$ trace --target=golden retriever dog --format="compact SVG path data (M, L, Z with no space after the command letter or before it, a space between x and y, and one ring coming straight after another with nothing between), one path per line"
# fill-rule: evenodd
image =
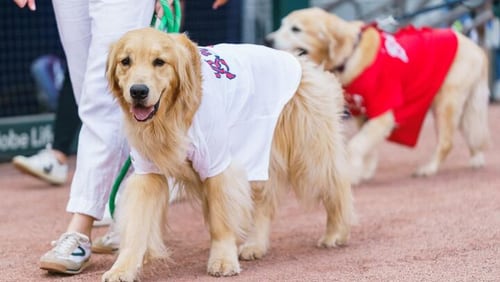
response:
M326 248L344 245L348 239L353 218L353 203L340 115L343 109L342 88L333 75L306 61L302 62L289 53L262 46L245 44L221 44L209 47L199 47L183 34L168 34L149 28L128 32L111 47L107 64L107 76L112 92L123 109L126 135L132 148L132 156L135 172L130 176L118 207L118 224L122 239L119 254L112 268L103 275L103 281L132 281L138 278L143 265L147 261L168 256L163 237L169 197L167 178L173 178L189 194L199 199L211 239L207 270L211 276L230 276L240 273L239 259L250 260L261 258L269 249L270 223L282 195L289 186L304 204L322 203L327 213L326 231L317 244Z
M269 46L307 57L327 70L336 74L345 90L346 99L352 114L358 117L359 130L350 140L348 146L353 174L351 179L353 184L373 177L378 160L375 147L385 139L412 147L416 145L421 127L428 110L432 109L437 131L437 145L427 162L415 171L414 176L433 176L451 149L454 133L460 128L471 153L470 166L479 167L484 165L484 150L489 142L489 135L487 114L488 106L488 60L483 50L468 38L449 29L439 29L407 27L391 35L378 29L376 25L368 25L359 21L346 21L319 8L309 8L292 12L283 19L280 28L265 38Z

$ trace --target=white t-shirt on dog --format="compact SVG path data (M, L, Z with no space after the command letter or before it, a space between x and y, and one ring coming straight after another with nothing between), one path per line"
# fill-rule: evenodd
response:
M203 92L202 101L188 133L191 142L187 157L203 181L222 172L233 162L243 166L246 170L249 180L267 180L268 176L271 146L277 120L284 106L296 92L301 79L301 66L297 59L288 53L257 45L243 44L221 44L209 47L199 47L202 62ZM141 157L139 153L132 148L132 158L135 172L141 174L162 172L152 162Z

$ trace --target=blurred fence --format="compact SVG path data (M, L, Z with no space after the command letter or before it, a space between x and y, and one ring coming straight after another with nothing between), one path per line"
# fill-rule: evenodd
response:
M24 115L39 113L41 109L35 94L35 84L30 72L31 63L40 55L51 54L62 56L62 50L57 35L57 31L50 0L38 0L37 5L38 9L36 13L32 13L26 9L21 10L11 1L0 1L0 117Z
M37 11L33 12L26 9L20 9L11 1L0 1L0 161L7 161L16 154L31 154L45 147L46 144L53 141L53 127L54 114L41 101L38 88L31 72L31 65L38 58L48 54L52 54L64 59L63 51L59 41L56 25L50 0L37 0ZM201 45L208 45L223 42L242 42L242 12L244 0L232 0L225 6L215 11L211 10L212 0L207 0L201 1L185 1L184 30L188 32L191 38Z

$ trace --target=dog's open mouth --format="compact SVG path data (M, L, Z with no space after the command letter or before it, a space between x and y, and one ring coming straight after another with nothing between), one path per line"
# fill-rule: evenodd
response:
M138 104L132 106L131 111L133 114L135 119L140 122L144 122L152 118L156 113L158 109L160 101L160 98L156 104L152 106L146 107L144 105Z

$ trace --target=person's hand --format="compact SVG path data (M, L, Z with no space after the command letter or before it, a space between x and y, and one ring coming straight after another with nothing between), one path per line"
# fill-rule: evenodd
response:
M227 3L228 0L215 0L212 6L212 7L214 10Z
M164 13L163 7L160 2L159 0L156 0L155 5L155 12L158 18L161 19L163 17ZM168 0L168 5L169 5L171 10L173 10L173 0Z
M28 5L28 7L31 11L35 11L36 9L35 0L13 0L16 4L18 7L23 8L27 5Z

